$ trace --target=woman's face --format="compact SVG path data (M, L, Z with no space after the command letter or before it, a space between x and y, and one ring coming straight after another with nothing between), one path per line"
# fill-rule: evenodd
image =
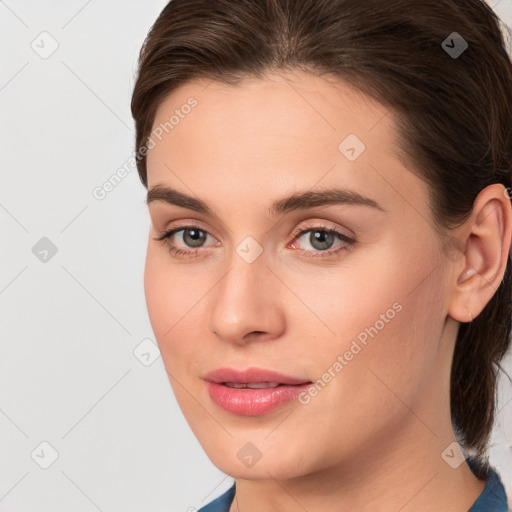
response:
M244 80L237 87L209 81L190 82L173 92L158 108L148 159L148 183L151 224L145 271L145 290L149 316L173 390L190 427L215 465L235 477L251 479L286 478L308 474L346 461L362 460L379 450L404 447L412 441L439 442L439 454L450 439L444 428L449 420L448 389L451 351L457 323L447 318L449 259L444 256L429 213L427 186L397 159L393 116L388 109L346 85L298 72ZM258 382L267 389L240 389L207 382L208 374L218 368L271 370L313 385L271 387L280 378L246 373L248 382ZM157 186L180 194L150 193ZM154 239L171 230L178 230L169 238L159 241ZM220 381L235 381L235 377L220 377Z

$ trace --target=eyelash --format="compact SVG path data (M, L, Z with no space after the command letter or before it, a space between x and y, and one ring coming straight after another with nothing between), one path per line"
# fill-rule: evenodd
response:
M178 257L196 257L200 255L200 248L192 249L188 250L177 248L170 244L169 239L175 234L181 231L192 230L200 231L204 233L209 234L206 230L200 228L194 225L188 225L170 229L163 232L153 239L164 243L172 255ZM292 233L294 240L301 237L305 234L311 232L321 232L333 235L350 246L354 244L356 240L344 234L333 228L319 225L305 229L298 229ZM307 251L308 250L301 250L307 258L324 258L334 256L343 251L348 249L342 245L335 249ZM311 252L315 254L306 254Z

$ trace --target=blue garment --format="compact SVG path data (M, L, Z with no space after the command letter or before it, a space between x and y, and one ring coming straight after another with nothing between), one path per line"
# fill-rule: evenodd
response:
M507 497L502 483L497 473L489 466L487 473L487 482L482 492L468 512L512 512L507 505ZM205 506L198 510L198 512L229 512L229 508L234 499L236 482L226 492ZM465 459L474 473L476 465L471 458Z

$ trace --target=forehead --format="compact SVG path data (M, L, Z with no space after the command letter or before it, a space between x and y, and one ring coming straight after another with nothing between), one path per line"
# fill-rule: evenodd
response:
M212 190L225 189L227 198L245 195L249 199L260 191L280 195L298 188L312 187L317 183L326 186L342 185L380 198L381 204L408 196L417 202L426 200L424 184L400 162L398 155L394 114L388 108L340 80L328 79L301 72L268 75L264 79L248 78L234 86L211 80L199 80L186 83L171 93L159 106L153 125L154 146L148 153L148 188L161 183L169 183L194 188L198 195L208 196Z
M166 127L164 138L168 131L179 137L179 132L186 132L187 124L199 136L206 131L211 138L213 125L222 126L225 135L237 134L239 139L244 135L257 135L260 142L273 137L283 137L297 139L306 138L312 142L329 139L336 141L351 131L358 132L361 136L387 138L389 143L393 143L393 113L386 107L337 78L328 75L324 78L307 73L297 71L293 72L268 74L264 78L248 77L233 85L205 79L185 83L166 97L158 108L153 124L153 130ZM371 133L377 124L381 124L381 129ZM192 102L196 104L192 109L187 106ZM181 123L187 117L187 123Z

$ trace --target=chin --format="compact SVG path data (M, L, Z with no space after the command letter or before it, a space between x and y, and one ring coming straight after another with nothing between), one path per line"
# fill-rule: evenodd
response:
M211 447L206 444L202 447L211 461L220 471L234 478L250 480L267 480L272 479L283 480L296 478L308 473L308 468L304 467L304 459L296 448L290 447L294 453L283 453L270 448L262 449L260 459L254 449L252 462L250 456L252 449L245 441L232 441L221 447L218 443ZM315 471L312 467L309 471Z

